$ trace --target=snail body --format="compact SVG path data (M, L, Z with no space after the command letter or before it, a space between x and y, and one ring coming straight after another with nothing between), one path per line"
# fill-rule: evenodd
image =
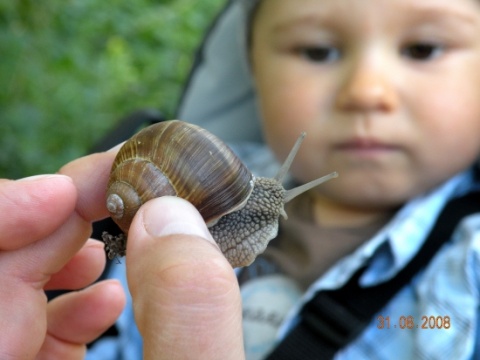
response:
M297 188L286 191L281 184L305 134L300 137L286 161L275 178L256 178L227 146L211 133L195 125L175 120L155 124L144 129L127 141L120 150L113 164L107 190L106 204L112 218L126 235L137 209L145 202L156 197L169 195L182 197L190 202L199 210L216 242L233 267L248 266L277 234L279 215L286 217L283 205L297 195L337 175L333 173ZM104 235L109 258L125 254L126 237L113 237L108 234Z

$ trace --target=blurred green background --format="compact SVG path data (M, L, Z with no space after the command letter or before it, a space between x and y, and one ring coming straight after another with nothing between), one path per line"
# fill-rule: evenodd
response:
M119 119L134 110L147 107L159 109L168 117L172 116L193 60L193 55L212 19L226 0L110 0L0 0L0 177L17 178L34 174L54 172L63 164L86 153Z

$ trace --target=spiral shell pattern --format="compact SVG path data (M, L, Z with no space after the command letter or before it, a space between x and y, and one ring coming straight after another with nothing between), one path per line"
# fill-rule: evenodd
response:
M246 203L253 189L255 179L251 173L228 147L219 139L204 129L181 121L175 120L155 124L144 129L127 141L120 150L113 164L107 192L107 206L114 220L125 233L127 233L133 217L140 206L148 200L165 195L174 195L186 199L195 206L208 224L213 224L222 216L240 208Z

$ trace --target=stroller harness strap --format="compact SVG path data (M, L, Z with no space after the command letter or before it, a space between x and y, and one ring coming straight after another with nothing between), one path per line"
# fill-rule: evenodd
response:
M359 336L371 321L374 315L383 308L396 293L411 281L415 274L425 267L444 243L450 239L458 223L465 217L476 212L480 212L480 190L449 201L443 209L424 243L418 252L408 264L394 277L388 281L375 286L363 288L359 286L359 280L368 266L361 267L342 288L334 290L321 290L301 309L299 322L268 356L266 360L315 360L332 359L335 353Z

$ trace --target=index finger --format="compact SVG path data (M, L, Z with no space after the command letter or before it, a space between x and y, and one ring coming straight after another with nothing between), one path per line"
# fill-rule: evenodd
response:
M59 171L60 174L68 175L73 181L77 189L78 195L78 199L75 210L85 221L90 222L96 221L104 218L109 215L105 205L105 195L109 176L112 164L116 155L116 151L107 151L109 152L98 153L83 157L75 160L62 167Z

